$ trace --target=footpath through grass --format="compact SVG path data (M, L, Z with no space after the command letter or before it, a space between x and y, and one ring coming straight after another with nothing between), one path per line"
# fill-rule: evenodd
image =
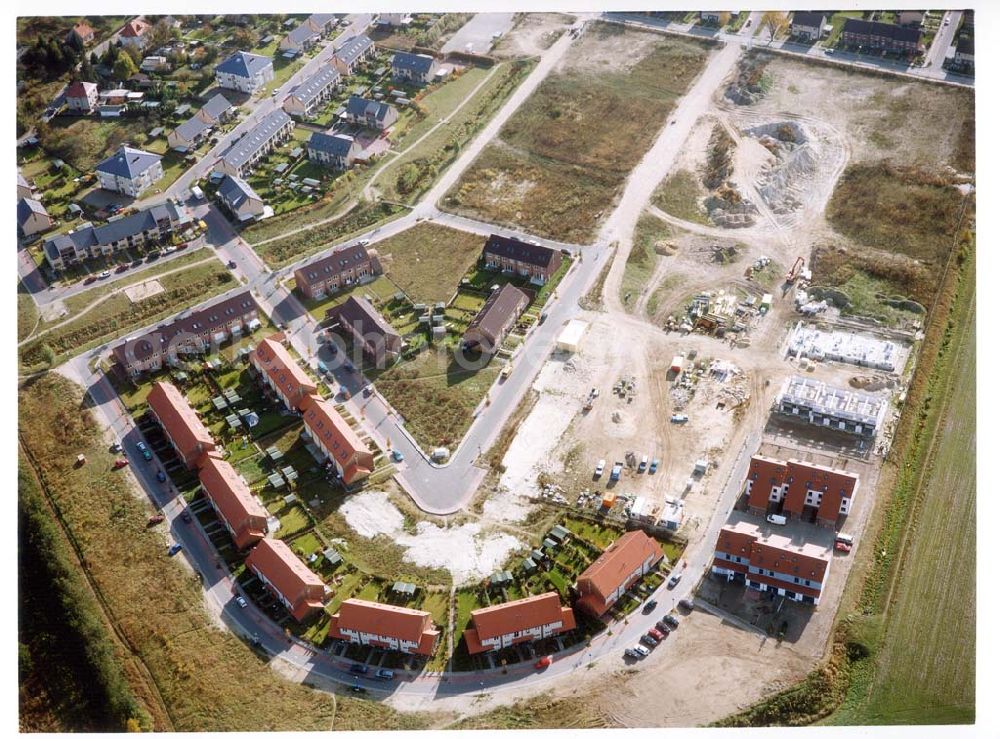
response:
M81 389L51 372L22 386L19 392L19 423L22 442L35 460L42 482L78 546L93 582L108 606L109 613L151 675L169 713L173 731L328 730L335 727L333 701L329 696L283 679L228 630L221 629L205 610L202 589L196 578L177 561L166 557L167 541L161 531L146 527L152 507L134 493L128 472L111 471L112 457L88 410L82 407ZM78 452L86 455L87 463L80 467L73 466Z

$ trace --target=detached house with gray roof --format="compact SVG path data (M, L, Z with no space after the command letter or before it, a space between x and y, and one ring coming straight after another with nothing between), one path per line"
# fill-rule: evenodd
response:
M398 119L398 112L394 107L386 103L367 99L352 95L348 100L345 109L346 120L350 123L381 131L391 127Z
M248 183L241 178L227 175L219 185L217 193L221 202L241 223L258 218L264 214L264 202Z
M46 259L52 268L61 270L69 265L79 263L87 259L110 254L129 248L156 245L169 240L173 234L182 232L193 220L185 207L168 199L165 203L145 209L121 219L96 227L87 222L72 231L47 238L43 244L43 250Z
M302 83L290 94L283 101L283 109L290 115L302 118L311 117L322 104L329 100L337 89L341 76L334 66L324 65L317 72Z
M399 51L392 58L391 67L392 75L395 80L402 80L417 84L427 84L433 80L439 66L437 60L432 56Z
M41 202L35 199L22 197L17 203L17 218L18 228L22 235L31 236L50 229L53 224L53 220Z
M793 11L790 28L791 36L803 40L815 42L822 38L824 28L827 23L827 16L822 12L800 11Z
M337 49L330 62L342 75L353 74L356 68L375 55L375 45L367 35L358 35L349 39Z
M274 71L271 58L243 51L236 51L215 68L216 83L221 87L234 90L248 94L252 94L274 79Z
M337 134L333 135L314 131L306 145L307 155L310 160L319 164L337 169L348 169L359 157L361 148L353 137L345 134Z
M34 190L31 184L23 175L19 168L17 171L17 199L26 198L34 198Z
M138 198L164 176L160 155L122 145L117 152L97 165L96 171L100 188L124 194L134 198Z
M216 163L214 170L231 176L243 178L253 171L259 162L293 134L294 124L291 118L282 110L274 110L266 116L250 131L231 146Z

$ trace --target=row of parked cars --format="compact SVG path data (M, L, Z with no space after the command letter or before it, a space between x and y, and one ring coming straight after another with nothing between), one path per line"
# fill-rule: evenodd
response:
M643 659L651 654L651 650L664 640L669 633L679 627L680 623L676 616L668 611L657 623L641 636L638 644L625 650L624 657L634 659ZM688 599L681 599L678 604L679 608L688 611L694 610L694 603ZM641 611L645 614L652 613L658 603L654 600L647 603Z
M659 459L654 457L651 461L648 455L643 455L637 467L637 472L642 475L648 471L648 474L655 474L660 463ZM624 467L624 462L615 462L612 467L610 477L610 481L619 481ZM606 459L600 459L595 467L594 476L595 480L600 479L603 475L606 465Z
M186 243L175 246L167 246L162 249L150 251L146 256L145 260L141 259L137 259L131 262L125 262L118 265L113 272L120 273L127 271L128 269L140 266L145 262L151 262L157 260L161 255L165 255L188 248ZM112 270L105 270L96 275L92 274L83 280L83 285L91 284L99 279L107 279L112 275Z

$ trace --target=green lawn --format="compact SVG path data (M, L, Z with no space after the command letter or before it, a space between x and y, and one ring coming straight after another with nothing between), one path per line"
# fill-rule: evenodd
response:
M485 243L483 237L431 223L419 223L412 228L377 244L377 249L388 277L397 285L416 303L447 302L455 292L461 279L478 258Z
M454 447L462 437L472 420L472 413L496 378L499 372L499 362L493 361L479 371L462 370L448 351L425 350L415 358L398 364L375 377L374 381L379 390L404 418L406 427L425 451L438 446Z
M633 305L651 278L656 267L657 255L655 249L657 243L666 240L672 232L671 228L660 219L649 214L643 214L637 222L633 235L632 249L627 260L620 290L621 301L627 306ZM630 296L629 300L625 299L626 294Z
M381 302L389 301L400 289L382 274L372 282L357 285L320 299L313 300L298 296L300 300L314 318L320 322L326 320L326 311L344 302L350 297L355 295L361 297L368 295L375 297ZM294 286L294 280L290 281Z
M18 341L22 341L29 336L35 327L39 317L37 307L33 299L23 288L19 282L17 297L17 335Z
M658 186L651 199L652 203L669 215L695 223L706 225L713 225L699 202L701 191L695 174L687 170L680 170L670 175Z
M865 11L838 11L827 21L833 28L829 36L822 44L827 47L834 47L838 42L845 23L849 18L864 18Z

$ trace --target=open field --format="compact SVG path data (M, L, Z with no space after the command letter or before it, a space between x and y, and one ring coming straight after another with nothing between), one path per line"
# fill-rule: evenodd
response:
M36 304L32 298L28 293L24 292L22 287L19 282L17 297L17 340L20 341L28 337L34 329L39 319L39 313Z
M679 170L670 175L657 187L651 199L652 204L670 215L695 223L711 225L710 220L698 203L701 193L698 181L694 173L687 170Z
M375 381L377 388L406 421L406 427L426 452L437 446L455 447L472 421L472 414L500 372L499 363L494 361L479 371L466 370L458 366L450 352L431 349L420 353L416 358L381 373Z
M374 182L385 198L390 200L413 203L433 184L438 174L452 162L462 148L493 115L535 65L529 61L518 61L499 65L492 70L490 80L448 120L411 150L390 163ZM420 103L426 110L426 117L416 124L394 145L402 151L442 118L452 112L456 106L472 89L486 74L483 70L471 69L456 80L427 96Z
M632 248L627 261L620 288L620 293L623 304L634 306L634 301L630 303L631 298L637 298L653 276L657 261L656 247L664 241L671 233L670 227L658 218L649 214L643 214L639 219L634 230ZM624 299L626 295L632 296L628 300Z
M443 204L461 214L512 225L564 241L589 242L602 216L613 206L626 177L642 156L680 97L702 69L709 47L696 41L680 40L596 23L573 47L561 65L518 110L445 198Z
M146 528L151 505L134 494L126 474L111 471L112 456L88 412L81 407L81 392L63 378L50 374L23 385L19 394L21 439L36 465L49 496L56 506L119 630L142 658L170 719L156 728L190 731L329 729L333 718L333 701L327 696L280 678L232 633L218 628L206 611L198 581L178 561L165 558L166 539L161 531ZM74 467L75 453L84 453L89 461L81 467Z
M412 228L388 239L378 242L376 248L387 276L416 303L448 302L455 292L461 279L478 258L484 245L484 238L478 235L430 223L419 223Z
M236 286L236 281L220 262L169 275L160 280L165 291L134 304L122 293L115 294L87 313L25 344L19 351L20 360L25 369L40 369L58 362L67 357L70 352L78 352L134 330L138 327L176 313L188 306L197 304Z
M336 242L344 240L394 218L403 211L402 207L385 203L355 205L344 215L329 222L313 226L301 231L281 237L282 229L290 230L305 224L298 220L304 210L309 209L311 219L334 217L348 202L348 195L340 199L329 203L320 201L318 210L310 205L285 214L293 220L281 220L280 216L265 220L260 225L277 225L278 231L269 230L260 232L275 240L252 247L271 268L278 268L296 260L311 255ZM248 231L244 231L243 236L253 243ZM330 207L334 202L338 205L334 208ZM253 235L260 236L255 230ZM280 220L279 224L271 223Z

